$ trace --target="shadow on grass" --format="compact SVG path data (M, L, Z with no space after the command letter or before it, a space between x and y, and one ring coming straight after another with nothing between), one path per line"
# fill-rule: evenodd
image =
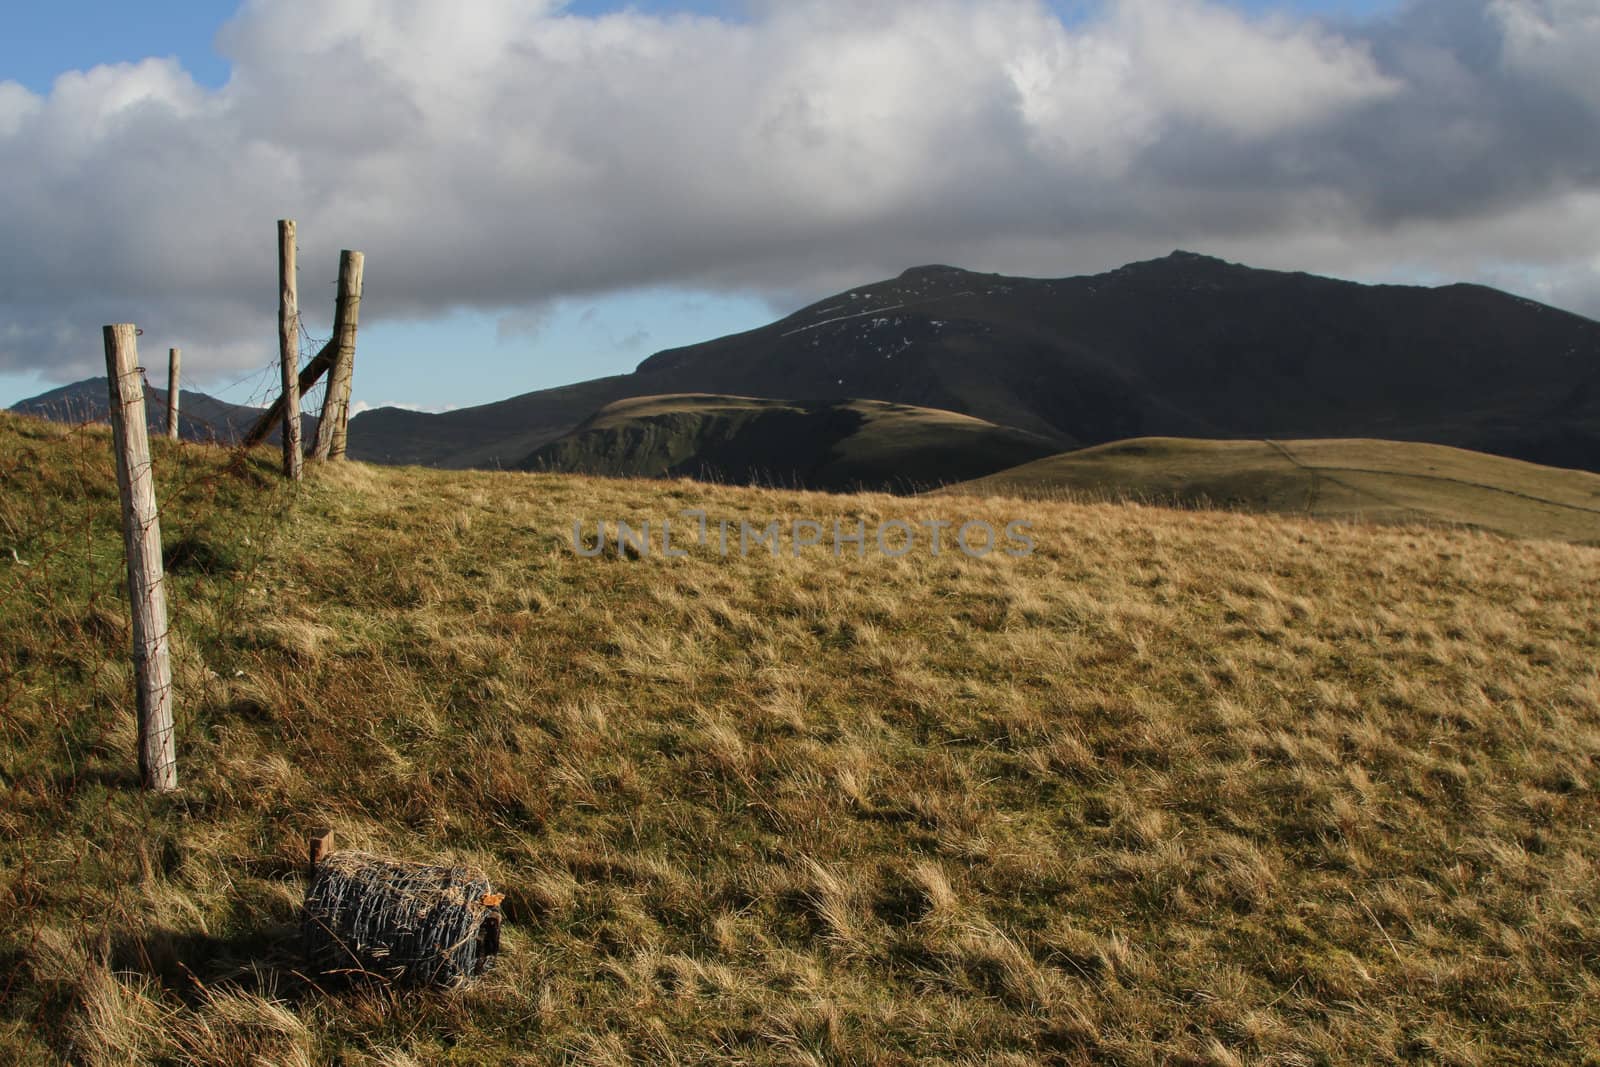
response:
M404 985L382 975L359 970L317 974L308 969L298 911L292 920L241 915L237 933L222 935L157 926L138 936L122 935L111 940L109 958L111 969L144 975L190 1007L201 1007L209 995L220 993L245 994L297 1006L331 995L377 996L386 999L406 992L427 994L431 989Z
M208 992L224 989L297 1004L325 991L326 983L315 981L306 973L299 922L256 920L254 926L235 934L219 936L197 931L158 926L138 935L122 935L112 940L110 961L114 970L144 974L193 1007L205 999Z

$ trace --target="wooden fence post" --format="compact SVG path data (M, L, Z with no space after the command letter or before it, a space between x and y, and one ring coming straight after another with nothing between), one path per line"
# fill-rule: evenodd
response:
M179 438L180 379L181 349L175 347L169 349L169 370L166 429L169 440L176 442Z
M177 789L168 621L163 575L162 545L147 431L142 375L137 356L136 327L130 323L104 326L113 438L122 508L133 638L133 658L136 678L138 758L141 779L144 788L161 792Z
M341 460L346 458L347 432L360 304L363 284L364 253L344 249L341 253L333 343L336 349L314 447L314 455L320 459Z
M279 324L280 355L283 387L283 416L282 435L284 475L292 480L299 481L302 473L301 425L299 403L298 372L299 353L298 346L299 320L297 303L296 252L296 229L294 220L278 220L280 291Z

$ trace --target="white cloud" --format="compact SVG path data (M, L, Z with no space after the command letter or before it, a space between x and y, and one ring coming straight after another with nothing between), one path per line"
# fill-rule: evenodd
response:
M0 137L15 137L25 123L41 110L42 102L40 98L21 85L13 81L0 81Z
M45 97L0 82L0 368L39 367L62 379L97 371L102 323L137 320L154 344L180 344L215 367L264 366L274 355L274 219L300 221L301 302L312 333L328 329L339 247L368 252L364 324L472 307L495 312L506 336L539 329L542 309L564 297L664 282L767 292L788 301L927 261L1042 275L1097 269L1180 245L1304 269L1378 273L1397 261L1471 276L1515 262L1518 275L1592 312L1600 309L1588 195L1600 185L1600 100L1589 72L1598 16L1589 0L1416 0L1387 21L1339 26L1282 15L1252 17L1212 0L1114 0L1089 20L1066 26L1039 0L809 0L752 4L748 21L625 13L587 19L524 0L251 0L219 35L234 68L227 86L206 90L168 59L64 74Z
M1106 32L1129 48L1138 75L1134 84L1148 95L1154 108L1172 118L1200 121L1237 136L1260 137L1321 120L1398 92L1402 84L1380 71L1367 47L1313 23L1279 14L1258 20L1203 0L1123 0Z
M429 406L405 401L386 400L375 404L359 400L353 400L350 405L350 416L352 417L366 411L376 410L382 408L392 408L409 411L437 414L458 409L458 405Z
M1504 58L1508 66L1533 79L1546 81L1582 98L1593 108L1600 109L1600 74L1596 70L1596 57L1600 55L1600 7L1591 0L1491 0L1489 11L1502 27L1505 44Z

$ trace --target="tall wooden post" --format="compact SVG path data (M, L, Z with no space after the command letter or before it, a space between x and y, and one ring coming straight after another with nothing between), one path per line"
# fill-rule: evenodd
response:
M314 455L320 459L340 460L346 458L347 431L364 267L364 254L358 251L342 250L341 255L333 343L336 349L314 448Z
M298 372L299 353L298 346L299 321L297 297L295 221L291 220L278 220L280 292L279 322L283 407L282 439L284 475L292 480L300 481L302 470L301 423L299 405Z
M168 438L176 443L179 439L180 377L181 349L175 347L169 349L169 373L167 397L166 429Z
M142 373L138 365L135 326L130 323L104 326L104 339L109 385L110 411L124 526L136 683L138 758L141 780L146 789L163 792L178 788L172 710L172 683L160 529L147 431Z

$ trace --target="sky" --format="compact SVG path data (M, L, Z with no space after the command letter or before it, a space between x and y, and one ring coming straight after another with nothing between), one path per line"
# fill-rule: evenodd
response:
M167 346L183 347L187 384L242 402L270 400L276 351L275 219L297 219L307 348L329 332L339 248L368 255L354 400L442 410L629 369L655 351L758 326L814 299L927 262L1037 277L1093 273L1183 248L1251 264L1391 283L1481 282L1600 318L1600 5L1593 0L572 0L260 0L16 3L7 6L0 65L0 405L104 371L101 325L136 321L145 364L162 367Z

